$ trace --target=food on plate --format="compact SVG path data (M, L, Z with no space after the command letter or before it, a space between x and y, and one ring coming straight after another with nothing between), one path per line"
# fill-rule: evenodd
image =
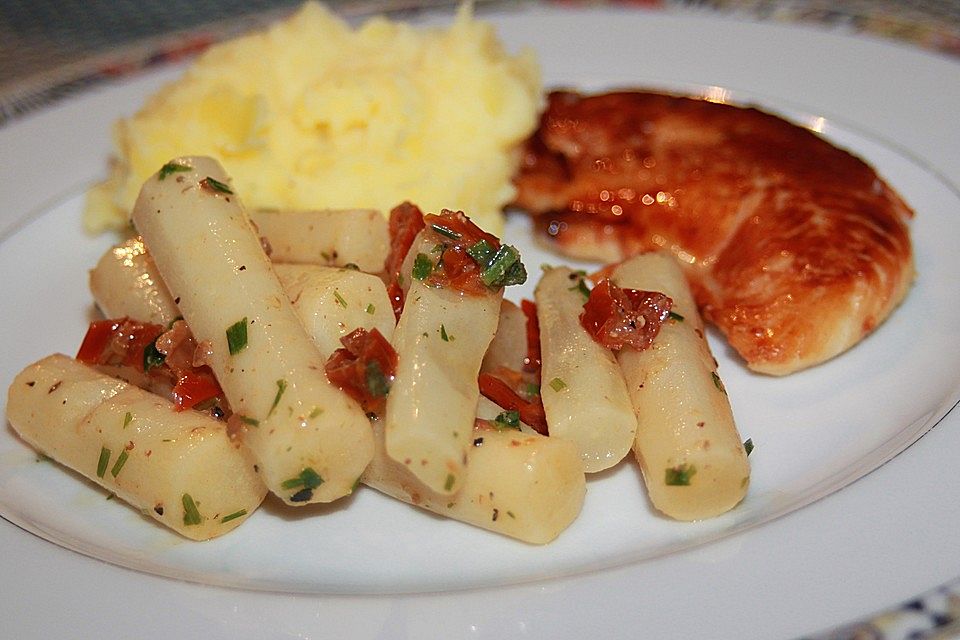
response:
M633 450L642 470L649 497L655 507L670 517L682 520L704 519L724 513L740 502L748 491L750 468L745 448L736 426L728 397L704 333L704 327L692 295L679 266L671 255L662 252L637 255L616 266L609 277L617 286L637 290L663 292L672 301L667 315L650 347L641 350L626 348L618 350L617 359L624 376L637 420L637 427Z
M87 477L151 517L188 538L200 541L224 534L239 525L257 509L267 492L251 460L230 440L225 423L196 411L177 411L171 402L137 387L104 374L67 356L53 354L25 368L9 386L6 414L16 432L34 448Z
M595 339L582 325L580 319L590 293L584 282L585 276L566 267L552 267L543 274L537 286L535 295L541 350L540 394L551 436L566 438L578 444L586 472L597 472L614 466L627 455L634 441L637 424L625 382L613 352Z
M504 285L521 283L527 278L517 251L481 230L461 213L446 212L441 215L426 215L423 229L416 234L399 272L402 286L406 286L404 305L391 340L399 359L396 377L387 399L384 420L385 451L436 494L455 495L465 483L479 392L477 380L481 363L497 327Z
M385 212L408 198L435 212L444 207L467 210L480 225L498 234L502 224L501 207L515 196L511 178L518 164L520 143L534 130L542 99L539 69L531 52L512 55L505 51L491 25L473 18L469 3L463 5L455 21L447 28L417 28L377 16L355 30L318 3L308 2L289 18L265 30L216 45L201 55L179 79L151 96L139 112L116 123L114 137L115 156L108 179L90 192L84 218L88 230L124 227L142 183L169 158L185 155L207 155L221 160L250 207L291 209L372 208Z
M289 505L331 501L353 492L360 482L418 507L531 543L549 543L579 515L585 495L585 473L616 465L633 443L643 464L650 464L649 442L637 434L637 416L669 466L697 491L691 502L727 505L709 512L656 506L682 520L718 514L741 499L750 471L743 472L737 501L726 500L719 470L725 459L701 451L725 444L720 429L736 434L731 415L721 426L697 424L705 438L691 443L688 430L651 417L668 401L699 411L703 382L682 380L634 413L627 387L667 369L719 382L714 370L692 373L709 355L700 332L697 352L656 342L674 304L667 293L631 288L653 283L692 306L678 269L662 279L656 259L647 278L647 257L603 270L627 281L623 287L602 276L591 291L585 274L565 267L545 267L535 298L516 305L503 300L505 286L523 284L529 276L517 249L477 226L462 211L425 214L409 201L392 208L388 222L358 210L312 228L314 246L368 256L377 273L363 273L355 263L340 267L274 262L222 166L210 157L177 157L145 181L131 218L141 235L107 251L90 274L91 292L108 319L91 322L75 360L56 354L28 368L10 387L10 420L26 440L64 464L80 470L138 507L157 507L154 515L187 537L202 539L223 533L252 512L269 491ZM383 238L369 233L366 246L338 223L348 215L364 216L388 232L386 255ZM194 483L206 450L218 478L201 492L184 489L185 478ZM150 459L159 445L169 445L162 465L144 468L135 451ZM297 238L295 254L331 261ZM629 359L632 352L658 352L658 357ZM300 213L290 213L293 228L304 228ZM264 225L275 239L288 229ZM179 494L181 507L171 516L169 506ZM676 358L701 358L696 363L674 362Z
M238 421L243 444L250 449L269 490L291 505L331 501L350 494L373 454L373 440L365 413L327 380L320 357L275 274L244 209L221 166L210 158L184 157L170 161L144 183L131 219L150 250L155 264L198 345L203 345L203 362L211 367Z
M705 318L717 326L753 370L778 376L818 364L846 350L874 330L904 298L915 276L908 225L912 210L867 164L805 129L760 111L702 100L636 91L587 96L560 91L551 93L537 133L529 139L518 181L517 205L535 216L542 236L554 248L573 257L613 262L643 251L666 249L680 261Z

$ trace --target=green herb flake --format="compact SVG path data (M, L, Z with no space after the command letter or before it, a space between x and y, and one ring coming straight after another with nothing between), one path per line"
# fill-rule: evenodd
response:
M668 319L678 322L682 322L685 320L684 316L673 311L668 311Z
M247 515L247 509L242 509L235 512L225 516L221 518L220 522L222 524L241 517Z
M244 317L227 328L226 333L228 348L230 355L235 355L248 346L248 318Z
M207 176L200 184L202 188L204 188L223 193L232 195L233 192L228 185L211 177Z
M724 386L722 381L716 371L711 372L711 376L714 386L720 391L726 395L726 390Z
M132 421L133 417L132 413L128 411L125 414L123 423L122 428L126 428Z
M305 467L296 477L286 480L281 483L281 488L285 490L298 489L302 488L311 490L320 486L323 482L323 478L310 467Z
M559 392L567 388L567 385L561 378L557 377L552 379L549 383L549 385L555 392Z
M412 276L417 280L422 281L429 277L433 270L433 263L429 257L429 256L423 253L418 253L414 261L412 272Z
M156 344L158 338L153 341L144 349L143 360L143 368L145 372L149 372L151 370L164 364L166 356L157 349Z
M113 466L110 471L111 475L116 478L122 469L127 460L129 456L127 450L123 450L119 455Z
M486 263L479 263L483 268L480 276L483 283L492 288L497 288L515 284L523 284L528 277L524 266L520 260L520 254L515 248L509 245L502 245Z
M355 271L360 271L360 267L356 264L351 262L352 263L346 263L342 268L346 270Z
M278 379L276 382L277 387L277 391L270 409L267 415L269 417L277 407L283 395L287 388L288 384L285 379Z
M439 234L448 238L456 240L461 238L463 236L461 234L443 225L433 223L431 226L432 230Z
M191 495L185 492L182 496L182 503L184 511L183 520L184 526L190 526L202 524L202 517L199 512L197 505Z
M247 416L241 415L240 420L245 424L256 427L260 427L260 421L254 418Z
M372 315L376 314L375 313L376 309L373 303L369 303L366 308L365 310L367 314Z
M495 254L495 251L487 240L481 240L476 243L467 249L467 254L477 262L482 267L486 267L489 263Z
M98 478L103 478L108 466L111 455L110 449L102 446L99 456L96 474Z
M754 444L751 438L746 439L743 444L747 457L751 454L754 449Z
M444 323L443 325L442 323L440 329L440 333L441 339L445 342L450 342L453 338L447 334Z
M494 423L498 430L511 429L519 430L520 428L519 412L514 410L515 411L503 411L495 418Z
M445 481L444 488L445 491L450 491L454 485L455 481L455 476L452 474L448 474Z
M683 464L665 469L665 484L668 486L690 486L692 477L696 474L696 466L689 464Z
M365 379L368 392L374 397L384 397L389 393L390 383L377 360L371 360L367 362L365 369Z
M313 419L320 415L321 414L323 410L322 408L318 406L314 406L308 416L309 419Z
M162 181L173 173L191 171L192 167L174 162L168 162L162 166L158 173L158 180Z
M531 398L535 397L540 396L540 386L535 383L527 383L524 388L525 395Z
M337 304L343 308L347 308L347 302L339 292L339 291L335 290L334 295Z

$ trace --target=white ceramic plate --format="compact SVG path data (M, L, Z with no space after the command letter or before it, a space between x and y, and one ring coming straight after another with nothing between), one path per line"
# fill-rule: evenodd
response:
M752 493L735 512L705 523L679 524L656 516L644 498L638 472L629 463L591 480L582 517L551 546L532 547L421 513L365 490L347 505L291 512L268 506L227 537L203 544L183 542L70 473L37 458L7 430L0 434L0 514L23 529L3 522L0 611L17 637L111 633L123 629L140 637L385 637L662 637L788 637L833 626L911 597L960 574L951 534L960 525L959 484L949 449L960 444L958 417L948 413L960 396L960 291L952 283L960 261L952 243L960 239L959 136L950 112L960 95L958 66L904 47L803 29L749 24L690 14L675 15L611 9L569 10L535 7L490 15L511 47L529 45L539 52L549 86L647 86L717 93L777 110L866 157L918 211L913 231L920 277L904 306L865 343L828 365L781 380L750 375L718 340L713 342L742 433L755 441ZM86 272L110 241L83 237L78 224L82 190L104 172L110 121L135 109L146 93L173 74L169 70L101 89L0 130L3 239L0 244L3 349L0 377L6 384L23 365L53 351L74 352L93 310L85 288ZM559 260L534 251L523 219L513 219L507 231L530 265ZM86 555L140 571L122 569L51 545L24 530Z

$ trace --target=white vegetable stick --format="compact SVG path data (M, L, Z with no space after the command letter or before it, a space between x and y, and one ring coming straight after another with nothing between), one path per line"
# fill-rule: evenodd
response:
M141 238L137 236L115 246L104 254L89 274L89 285L95 301L107 317L118 317L126 315L139 321L167 325L180 314ZM119 307L125 308L125 312L115 316L110 310Z
M358 328L377 329L387 340L392 334L396 323L391 303L382 280L376 276L354 270L313 265L287 264L274 264L275 270L307 331L324 358L343 346L339 339Z
M171 402L103 374L64 355L55 354L27 367L15 378L8 391L7 416L14 429L35 449L99 484L144 513L190 539L204 540L226 533L244 521L262 502L267 492L250 459L229 439L225 424L196 411L177 412Z
M543 544L555 539L580 513L585 493L585 478L576 445L565 440L511 430L499 431L493 428L476 428L470 435L470 446L467 452L469 470L456 496L435 492L425 487L410 472L408 467L392 460L383 450L383 427L376 423L377 453L362 478L365 484L395 498L441 515L532 543Z
M209 363L234 411L245 419L244 443L253 453L268 488L290 505L331 501L350 493L373 454L373 438L363 410L326 380L323 361L286 296L236 195L225 191L228 179L219 164L209 158L187 157L171 162L178 170L163 169L146 181L133 211L133 221L148 247L164 280L198 343L210 346Z
M348 210L283 211L269 210L252 210L249 215L261 235L266 238L271 249L271 260L280 262L342 266L354 264L362 271L373 273L382 272L389 249L389 237L387 220L379 211L368 209Z
M667 319L650 348L639 352L625 347L619 352L618 359L625 375L638 422L634 453L641 466L650 498L655 507L667 515L680 520L693 520L711 517L729 510L743 499L749 484L750 468L742 442L735 425L728 397L716 370L716 364L703 333L703 324L681 270L668 254L650 253L631 258L616 268L611 279L620 287L666 293L673 301L672 311L684 319Z
M479 393L477 379L481 362L497 326L502 290L478 295L466 295L451 289L431 287L412 277L409 268L403 271L404 279L410 283L402 313L392 338L392 343L398 355L397 373L386 403L385 428L386 451L391 458L407 466L412 474L432 490L445 495L455 494L463 485ZM435 243L421 232L412 245L410 255L429 254Z
M541 395L550 435L572 440L579 446L586 472L597 472L613 466L627 455L633 442L637 424L622 373L613 354L594 340L579 323L585 299L578 287L580 276L566 267L555 267L544 273L535 291L541 342Z

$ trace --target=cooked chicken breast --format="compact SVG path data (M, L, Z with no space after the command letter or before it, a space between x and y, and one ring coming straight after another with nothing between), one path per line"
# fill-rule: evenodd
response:
M517 205L536 217L542 236L556 249L572 257L612 262L648 250L669 249L683 265L705 317L717 326L753 370L776 375L787 374L822 362L850 348L877 327L904 297L915 275L908 225L913 213L906 203L865 162L805 129L762 111L696 99L641 92L623 92L592 96L553 92L536 134L528 141L518 183Z

